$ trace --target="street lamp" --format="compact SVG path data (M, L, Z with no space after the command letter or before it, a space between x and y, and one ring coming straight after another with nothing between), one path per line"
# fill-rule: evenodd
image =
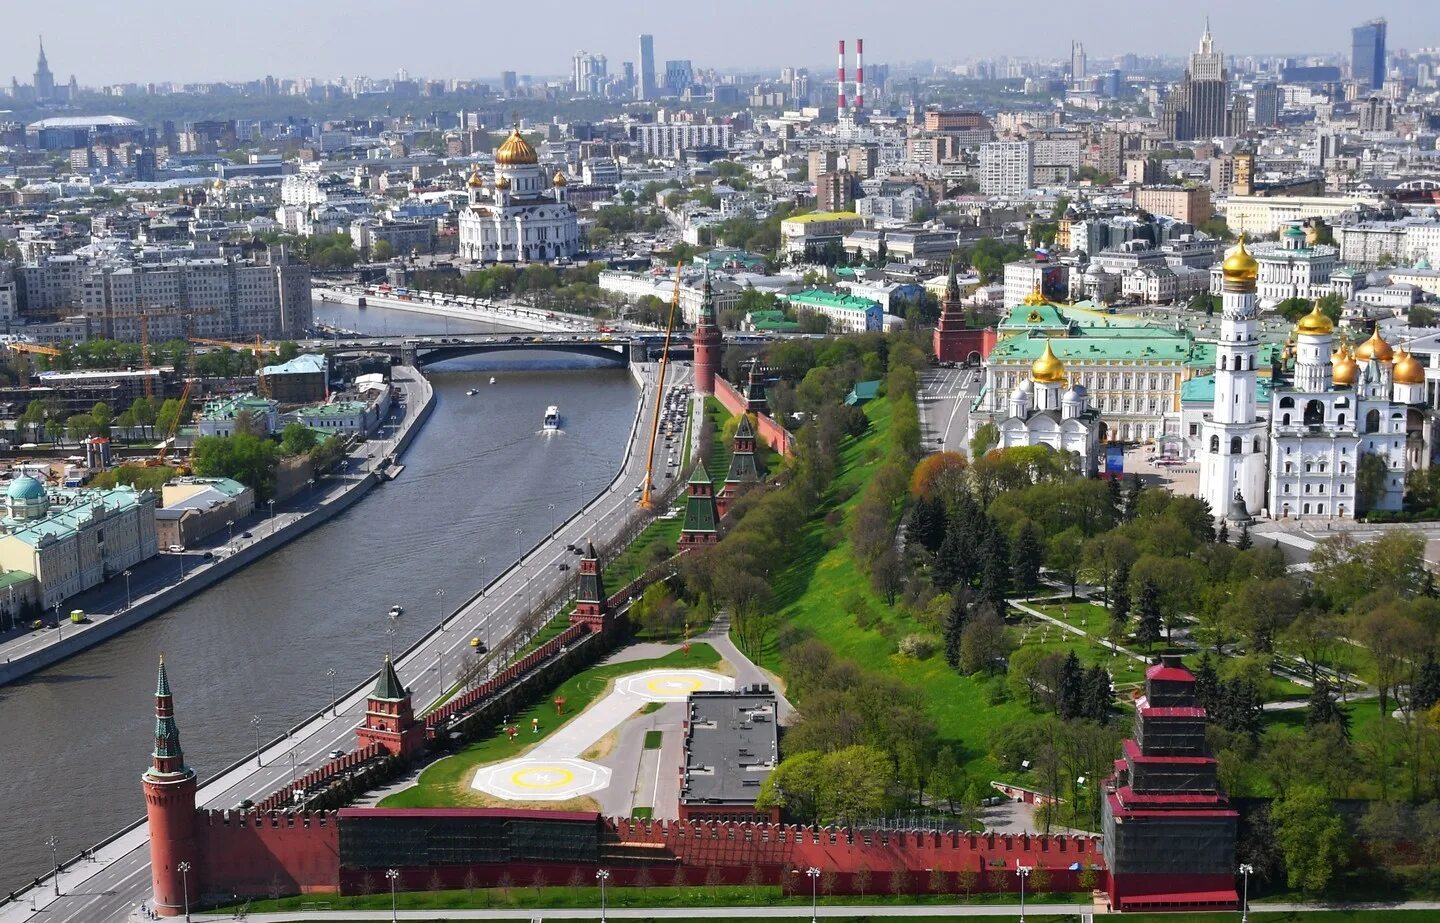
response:
M126 594L126 608L127 610L132 606L131 596L130 579L132 572L128 568L122 572L122 576L125 578Z
M335 680L338 672L333 668L328 668L326 674L330 683L330 689L332 704L332 715L338 715L338 704L336 700L335 689Z
M58 634L58 640L63 641L63 626L60 619L60 603L56 602L54 605L55 615L55 622Z
M485 569L487 562L487 558L482 556L477 560L481 570L480 572L481 580L480 596L483 596L486 588L485 573Z
M817 888L818 882L821 872L818 868L813 866L806 869L806 875L811 879L812 893L812 923L816 923L817 919Z
M1243 882L1242 899L1242 910L1241 923L1247 923L1248 919L1248 878L1254 871L1252 863L1242 863L1239 867Z
M260 731L262 720L260 716L254 714L250 722L254 730L256 745L256 764L258 768L263 765L261 761L260 736Z
M57 897L61 896L59 884L59 879L60 869L58 861L58 841L56 837L52 835L46 839L45 843L52 851L53 880L54 894Z
M392 923L398 920L398 912L396 900L396 889L399 873L397 869L391 868L386 871L385 876L389 880L392 899Z
M435 592L440 613L438 626L440 631L445 631L445 613L443 603L443 599L446 592L443 588L439 588Z
M189 861L182 861L177 864L177 868L182 874L182 886L184 898L184 913L186 922L191 921L188 902L188 872L192 867Z
M596 871L596 878L599 882L601 899L600 918L601 923L606 920L606 884L610 876L610 871L603 869Z
M271 499L266 502L269 508L269 517L271 525L271 533L273 536L275 530L274 519L274 500Z
M1031 867L1020 866L1017 859L1016 873L1019 877L1020 885L1020 908L1019 923L1024 923L1025 918L1024 915L1025 883L1031 871Z
M547 511L553 514L553 513L556 508L556 504L552 502L547 504ZM558 521L555 527L551 531L551 536L553 539L555 531L558 527Z

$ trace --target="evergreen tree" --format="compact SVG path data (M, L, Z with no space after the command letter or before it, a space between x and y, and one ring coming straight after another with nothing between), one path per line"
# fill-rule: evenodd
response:
M1263 731L1263 712L1261 695L1254 683L1247 680L1238 679L1223 682L1219 695L1221 718L1219 723L1228 730L1248 736L1252 744L1257 744Z
M915 502L907 528L907 537L910 542L920 546L933 553L939 549L946 535L946 519L943 501L937 498L921 497Z
M1221 518L1220 525L1216 537L1217 542L1223 544L1228 544L1230 539L1227 520Z
M932 572L933 583L939 592L949 592L959 583L967 583L962 573L962 559L965 553L960 529L952 522L947 526L944 537L938 548Z
M1114 635L1122 635L1128 625L1130 614L1130 599L1128 590L1129 572L1129 566L1123 566L1117 570L1111 592L1111 617Z
M1084 672L1076 654L1071 650L1062 664L1055 697L1057 714L1063 720L1068 721L1080 717L1083 712Z
M1322 677L1315 683L1308 701L1306 721L1307 730L1333 724L1339 727L1342 735L1348 740L1350 732L1348 715L1332 696L1329 681Z
M1121 479L1117 477L1113 477L1106 480L1109 503L1116 521L1123 519L1125 510Z
M1004 611L1006 597L1009 590L1011 569L1009 545L1002 531L992 523L985 541L983 552L984 557L980 577L980 601L991 605L997 613Z
M1147 578L1141 586L1138 603L1139 621L1135 635L1137 642L1145 645L1148 652L1152 648L1154 643L1161 639L1163 628L1159 588Z
M1213 711L1217 704L1219 681L1217 673L1207 652L1202 657L1194 672L1195 678L1195 694L1197 706L1205 709L1212 714L1207 715L1209 720L1214 721Z
M1248 523L1243 523L1240 532L1236 545L1239 550L1247 550L1251 548L1253 543Z
M1129 481L1123 518L1127 521L1134 519L1138 512L1140 498L1144 490L1144 486L1138 474L1132 474Z
M1083 684L1083 692L1082 717L1103 725L1108 723L1113 700L1112 679L1105 667L1094 665L1086 671Z
M944 640L945 658L948 665L958 669L960 662L961 643L964 630L968 617L968 604L963 594L957 593L947 616L944 628Z
M1011 554L1011 565L1015 586L1028 597L1039 585L1040 569L1044 555L1043 542L1038 528L1033 521L1027 519L1018 530Z
M1413 709L1417 711L1430 710L1440 699L1440 667L1432 652L1427 654L1426 659L1419 670L1411 693Z

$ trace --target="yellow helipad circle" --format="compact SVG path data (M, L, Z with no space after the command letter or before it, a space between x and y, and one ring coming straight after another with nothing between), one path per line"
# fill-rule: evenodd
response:
M658 695L676 695L687 694L701 688L703 684L700 678L689 676L672 676L657 676L646 682L646 689Z
M514 785L529 789L557 789L568 785L575 781L574 773L564 767L556 766L529 766L521 769L511 774L510 781Z

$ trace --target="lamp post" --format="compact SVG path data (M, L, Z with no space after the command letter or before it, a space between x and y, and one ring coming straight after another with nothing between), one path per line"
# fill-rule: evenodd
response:
M292 764L291 798L293 804L297 783L298 767L295 749L293 747L289 752L290 760Z
M326 674L330 683L330 691L332 703L332 715L338 715L338 703L336 702L335 687L335 680L338 672L333 668L328 668Z
M58 639L63 641L63 626L60 619L60 603L57 601L54 605L55 615L55 622L58 634Z
M254 715L251 720L252 728L253 726L256 745L256 763L257 767L262 767L260 741L260 731L262 720L260 716Z
M397 869L391 868L386 871L385 876L389 880L392 899L392 923L398 920L398 911L396 897L396 889L399 873Z
M552 514L556 508L556 504L552 502L547 504L547 511ZM558 527L558 521L555 526L551 530L551 537L553 538Z
M127 610L132 606L130 584L131 570L127 569L122 572L122 576L125 578L126 594L126 608Z
M1241 923L1247 923L1248 919L1248 881L1249 875L1253 873L1253 865L1249 863L1242 863L1239 867L1243 882L1242 889L1242 910Z
M229 543L232 547L233 551L234 540L234 536L233 532L235 523L233 519L226 521L229 532Z
M599 883L601 900L600 917L601 923L606 920L606 884L610 876L610 871L603 869L596 871L596 878Z
M59 884L59 878L60 870L58 860L58 841L56 837L52 835L45 840L45 845L51 849L52 853L53 879L54 895L57 897L61 896Z
M1024 915L1025 883L1032 868L1019 865L1017 860L1016 872L1019 878L1020 884L1020 908L1019 923L1024 923L1025 918Z
M812 889L812 923L816 923L817 919L817 890L818 882L821 872L818 868L813 866L806 869L806 875L810 878Z
M443 601L446 591L442 588L435 590L435 595L437 599L437 605L440 612L438 626L440 631L445 631L445 614Z
M182 883L184 906L184 914L186 922L191 921L188 902L188 871L192 869L189 861L182 861L177 864L177 870L181 871L182 875Z

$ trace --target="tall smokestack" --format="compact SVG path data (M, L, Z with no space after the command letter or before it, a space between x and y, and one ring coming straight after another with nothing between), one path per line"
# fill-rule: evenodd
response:
M857 62L856 75L856 109L860 111L864 110L864 87L865 89L863 58L863 38L857 38L856 43Z
M837 76L838 86L838 102L837 115L846 112L846 78L845 55L845 40L839 40Z

